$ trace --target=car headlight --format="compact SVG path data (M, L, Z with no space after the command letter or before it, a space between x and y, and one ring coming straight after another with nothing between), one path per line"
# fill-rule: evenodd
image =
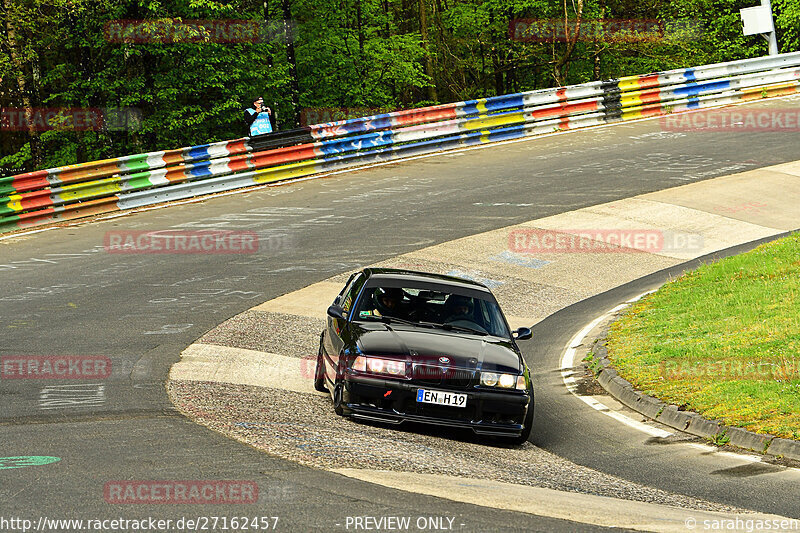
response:
M405 375L405 362L400 361L386 360L385 370L386 372L393 375Z
M525 390L526 387L524 375L520 375L504 373L485 372L481 372L480 382L483 386L504 388L505 389L515 389Z
M487 386L493 386L497 385L499 378L498 374L489 372L481 372L481 384Z
M503 388L513 388L516 382L516 377L510 374L501 374L499 380L498 385Z
M352 368L357 371L364 372L366 371L366 360L367 358L362 356L358 356L354 361Z
M367 371L375 373L383 373L384 371L385 363L383 359L373 358L367 358Z
M357 371L396 376L405 376L406 370L406 363L403 361L399 361L374 357L358 356L354 361L352 368Z

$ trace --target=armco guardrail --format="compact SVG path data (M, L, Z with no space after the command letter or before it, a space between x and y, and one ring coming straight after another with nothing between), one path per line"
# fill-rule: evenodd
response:
M334 170L476 144L520 138L531 135L721 105L800 92L800 52L589 83L474 100L315 125L301 129L169 151L135 155L0 178L0 231L122 210L310 175Z

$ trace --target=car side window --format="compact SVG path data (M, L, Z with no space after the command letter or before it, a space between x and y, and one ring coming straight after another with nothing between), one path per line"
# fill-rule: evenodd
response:
M349 287L347 288L340 301L340 305L345 313L349 313L352 307L353 303L365 281L365 277L363 275L359 274L353 281Z
M340 305L344 297L344 295L350 287L353 281L359 273L357 272L350 275L347 281L340 292L336 297L334 301L334 305Z

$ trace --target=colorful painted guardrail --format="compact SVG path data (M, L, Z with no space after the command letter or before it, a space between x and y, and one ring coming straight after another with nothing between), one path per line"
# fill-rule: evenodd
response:
M203 195L460 147L519 138L532 135L716 106L800 92L800 52L690 68L434 106L310 126L304 129L167 151L128 156L0 178L0 232Z

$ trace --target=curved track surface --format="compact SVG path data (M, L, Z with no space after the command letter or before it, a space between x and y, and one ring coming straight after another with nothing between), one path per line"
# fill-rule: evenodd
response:
M74 383L37 380L2 380L1 385L0 439L5 457L43 455L62 458L50 465L0 471L0 494L4 515L30 518L177 517L195 514L280 516L285 530L342 529L348 515L452 515L463 530L577 531L593 527L499 511L385 489L264 455L187 421L172 409L163 386L169 368L185 347L219 322L261 302L353 268L426 246L528 220L698 180L794 160L800 133L678 133L661 131L658 121L646 121L437 156L153 211L0 241L0 314L3 331L0 355L100 355L112 358L111 378L70 388ZM641 437L606 428L596 413L586 413L562 391L540 400L534 443L583 464L649 485L766 512L799 515L770 491L769 476L759 470L721 472L699 484L687 472L671 473L669 447L653 445L651 454L641 454ZM259 505L203 507L202 511L179 506L113 506L103 500L103 485L121 479L245 479L259 483ZM220 229L258 232L261 249L253 255L123 255L104 252L104 235L111 230ZM532 364L554 369L552 352L594 316L640 288L627 287L570 308L540 324L537 343L527 346ZM655 278L641 282L641 287L659 282ZM781 101L764 106L786 106Z

